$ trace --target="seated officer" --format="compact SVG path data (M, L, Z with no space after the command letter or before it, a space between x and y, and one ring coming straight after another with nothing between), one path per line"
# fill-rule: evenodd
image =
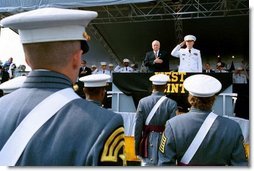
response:
M96 105L85 100L76 95L72 88L78 77L82 54L87 53L89 49L85 32L85 26L93 19L98 16L96 12L90 11L77 10L53 8L43 8L14 15L1 20L1 26L8 27L19 31L20 38L25 54L26 61L32 70L27 77L21 88L5 96L0 99L0 150L0 165L17 166L74 166L87 165L91 166L104 165L123 165L125 158L123 154L124 138L123 120L121 116L114 113L108 110L104 110ZM28 115L34 109L38 109L38 106L43 106L43 110L37 110ZM15 129L20 131L23 134L13 134ZM8 139L11 140L12 144L6 143ZM49 113L52 113L51 118L47 117ZM57 111L55 103L59 106ZM12 140L8 138L12 135ZM41 125L37 126L38 121ZM15 152L19 150L19 154ZM31 119L24 119L28 117Z
M123 58L123 67L121 67L118 65L115 69L114 71L116 72L127 73L133 72L133 67L132 69L129 65L130 62L129 59L125 58L124 60Z
M98 106L102 106L102 105L105 95L106 90L107 82L111 77L109 75L103 74L96 74L92 75L86 76L80 78L79 80L83 82L84 82L84 91L86 98L86 100L90 101L98 105Z
M202 165L206 166L219 165L238 165L244 166L248 165L245 153L243 143L244 138L240 127L238 123L232 120L215 114L211 112L215 99L215 94L221 90L222 85L217 79L208 75L199 74L188 77L183 83L184 87L189 93L188 101L191 105L191 108L189 112L184 114L178 115L168 121L167 121L165 130L162 137L159 149L159 165Z

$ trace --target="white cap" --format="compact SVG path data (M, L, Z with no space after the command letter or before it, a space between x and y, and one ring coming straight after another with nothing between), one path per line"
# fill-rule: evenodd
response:
M124 64L125 62L129 63L130 62L129 59L125 58L126 59L123 59Z
M167 83L169 80L169 76L162 74L156 74L158 75L154 75L149 78L150 81L152 81L153 85L163 85L167 84Z
M5 82L1 84L0 85L0 89L2 89L4 93L5 94L10 93L19 88L20 88L26 79L28 77L24 76L19 76L17 77L16 77Z
M114 66L111 62L110 64L107 65L113 67Z
M93 68L94 68L98 67L95 65L90 66Z
M107 63L105 62L100 62L101 65L107 65Z
M85 35L85 28L91 20L97 17L98 13L93 11L75 10L71 9L49 8L43 8L21 13L3 19L0 24L4 27L9 27L13 29L17 29L19 31L20 39L23 44L31 43L48 42L62 41L81 40L86 40L87 38ZM87 41L81 41L85 43Z
M111 77L110 75L104 74L93 74L91 75L85 76L80 78L79 80L83 82L84 82L84 87L102 87L106 86L108 81Z
M195 74L197 75L188 76L190 77L186 78L183 84L184 88L192 95L198 97L210 97L214 95L220 91L222 87L222 85L219 80L211 76L202 74Z
M192 35L186 35L184 38L185 41L191 40L196 41L196 37Z

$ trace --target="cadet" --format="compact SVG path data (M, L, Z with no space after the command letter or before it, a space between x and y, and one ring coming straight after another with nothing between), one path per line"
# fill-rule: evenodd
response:
M159 149L159 165L198 165L209 166L216 165L247 165L247 162L244 149L243 142L244 139L239 124L232 120L213 113L212 109L215 99L215 94L221 90L222 84L215 78L209 75L197 74L187 78L183 83L184 87L189 93L188 101L191 105L191 108L189 112L184 114L178 115L168 121L167 121L165 130L162 137Z
M157 165L158 159L158 152L159 144L164 127L167 120L175 116L177 108L177 104L173 99L167 98L164 94L164 90L166 89L169 78L167 75L161 74L150 77L150 81L152 82L153 91L151 95L143 98L139 101L135 118L136 119L135 132L135 149L136 153L141 159L141 166L152 165Z
M77 80L81 61L81 55L87 52L89 48L86 40L85 27L91 20L97 17L97 13L92 11L87 11L53 8L43 8L14 15L6 18L1 21L2 26L11 28L19 31L20 38L23 45L26 60L32 70L27 77L21 88L5 96L0 99L0 150L0 165L17 166L45 166L98 165L122 165L125 158L123 154L124 138L123 120L121 116L107 110L105 110L92 103L85 100L76 95L72 88L73 83Z
M96 104L101 107L105 96L107 83L110 78L112 78L108 75L104 74L96 74L92 75L86 76L80 78L79 80L83 82L84 82L84 91L86 98L86 100L90 101Z
M200 51L197 49L193 48L194 42L196 41L196 37L192 35L188 35L184 37L184 41L182 42L178 45L172 50L171 55L175 57L180 58L180 64L178 68L178 72L202 72L202 63ZM184 45L188 46L185 48L180 48L184 46Z

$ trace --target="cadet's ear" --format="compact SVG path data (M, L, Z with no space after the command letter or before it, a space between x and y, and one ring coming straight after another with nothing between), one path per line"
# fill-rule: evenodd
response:
M73 69L75 69L80 68L81 64L81 60L82 52L84 51L80 50L77 50L77 51L73 53L72 58L72 65Z

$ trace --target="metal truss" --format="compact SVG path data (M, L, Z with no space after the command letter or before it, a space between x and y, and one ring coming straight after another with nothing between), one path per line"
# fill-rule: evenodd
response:
M82 8L80 9L85 9L94 10L98 12L98 17L93 20L91 24L102 24L134 22L146 22L150 21L171 20L175 20L207 18L222 17L229 17L236 16L249 15L249 0L158 0L153 2L144 3L117 5L97 7Z

